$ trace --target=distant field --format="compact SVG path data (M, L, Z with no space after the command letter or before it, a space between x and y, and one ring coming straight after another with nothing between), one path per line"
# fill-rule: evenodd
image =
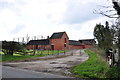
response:
M34 52L33 52L33 50L29 50L25 52L28 52L28 53L17 52L13 54L13 56L10 55L4 55L4 53L3 52L0 52L0 54L2 55L2 59L0 61L4 61L5 63L6 61L19 61L19 60L26 60L27 59L35 58L35 57L42 57L42 56L53 55L53 54L64 53L64 51L61 50L58 51L58 50L44 50L44 51L40 51L40 50L38 50L36 51L34 56L32 56ZM29 53L30 52L30 53Z
M74 73L76 77L85 78L105 78L105 74L108 70L109 68L107 64L105 63L107 62L102 61L102 59L96 54L87 50L85 50L86 54L87 52L90 58L85 62L81 64L74 67L73 68L73 73Z

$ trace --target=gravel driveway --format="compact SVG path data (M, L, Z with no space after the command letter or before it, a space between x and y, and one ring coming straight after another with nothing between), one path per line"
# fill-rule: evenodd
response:
M31 61L25 62L19 62L15 63L15 62L2 64L5 65L17 68L30 70L40 72L45 72L55 74L69 76L71 75L70 70L70 68L74 66L82 63L88 59L90 57L82 50L76 50L72 51L73 55L71 55L64 57L60 58L56 58L44 60ZM68 52L67 54L69 54Z

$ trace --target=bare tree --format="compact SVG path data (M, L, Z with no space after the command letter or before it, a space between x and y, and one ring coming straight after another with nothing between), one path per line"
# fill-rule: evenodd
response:
M96 14L100 14L109 18L120 18L120 1L118 0L111 0L113 5L109 6L99 6L103 8L101 9L107 9L105 11L100 9L99 10L95 10L94 13Z
M113 28L115 32L114 38L116 39L114 39L116 42L117 48L118 46L119 54L119 61L120 59L120 0L110 0L108 1L112 1L110 2L114 5L108 6L101 6L105 9L107 10L105 11L101 10L101 9L93 11L95 12L93 13L100 14L109 18L115 18L116 20L113 27L115 28Z

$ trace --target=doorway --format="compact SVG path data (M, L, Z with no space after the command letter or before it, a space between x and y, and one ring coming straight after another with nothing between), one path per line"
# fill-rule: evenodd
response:
M51 45L51 50L54 50L54 45Z

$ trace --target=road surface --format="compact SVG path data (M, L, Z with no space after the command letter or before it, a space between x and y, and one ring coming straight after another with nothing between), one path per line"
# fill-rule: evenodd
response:
M70 55L65 57L57 58L49 59L45 60L42 58L47 58L45 57L41 58L44 60L38 60L33 61L35 60L30 61L18 62L3 63L4 67L3 68L3 77L11 78L15 77L14 78L18 77L16 78L65 78L65 76L71 77L70 76L73 74L70 71L71 67L75 66L76 65L80 64L87 60L90 57L83 51L85 50L74 50L72 51L73 55ZM4 66L10 66L15 68L6 67ZM68 54L71 54L71 52L67 53L64 55ZM53 56L54 58L54 55ZM27 70L29 71L26 71Z
M10 67L2 66L2 78L67 78L67 77L53 74L40 72L31 71L20 69L18 69Z

